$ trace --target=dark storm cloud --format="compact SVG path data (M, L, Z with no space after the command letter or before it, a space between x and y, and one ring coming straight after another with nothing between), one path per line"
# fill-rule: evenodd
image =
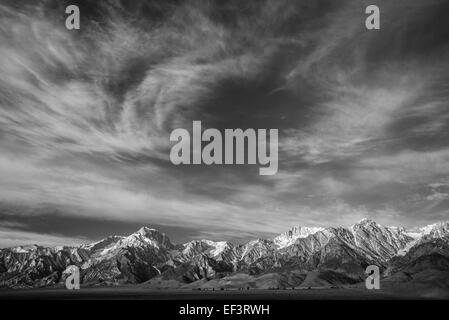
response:
M11 244L45 234L51 242L60 242L63 236L71 243L99 237L89 225L100 225L97 232L125 234L143 223L156 226L181 239L211 236L216 238L241 239L280 232L294 224L348 224L367 215L383 223L408 224L431 222L447 217L449 157L449 99L447 62L449 58L449 23L444 16L449 9L448 1L377 1L381 11L381 30L369 31L365 29L365 11L368 1L295 1L291 0L241 1L7 1L0 3L0 175L0 201L2 205L2 232L16 239ZM172 129L181 127L191 130L192 120L201 120L204 128L279 128L279 173L270 177L258 176L255 166L173 166L169 161L169 136ZM72 32L65 29L65 7L76 3L81 9L81 30ZM7 215L12 205L21 208ZM55 221L46 225L39 221Z

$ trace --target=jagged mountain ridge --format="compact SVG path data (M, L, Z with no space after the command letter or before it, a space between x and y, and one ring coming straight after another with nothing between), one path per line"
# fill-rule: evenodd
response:
M376 264L391 274L406 269L417 260L432 254L432 258L425 263L435 262L445 266L435 255L449 256L449 249L440 243L449 243L449 222L443 222L421 228L409 230L402 228L382 226L371 220L365 219L348 228L339 227L319 228L296 227L281 235L272 239L257 239L244 244L234 245L226 241L195 240L179 245L172 244L166 235L155 229L144 227L127 237L111 236L97 242L76 247L58 247L48 248L37 246L24 246L12 248L0 249L0 287L40 287L62 283L67 275L66 268L70 265L80 266L83 284L114 283L141 283L154 278L169 280L174 279L183 283L190 283L203 279L207 280L220 278L238 273L245 273L249 275L258 275L271 272L283 272L290 270L302 271L333 270L356 278L361 276L367 265ZM440 248L436 253L431 248ZM412 252L422 253L412 255ZM441 254L448 251L448 255Z

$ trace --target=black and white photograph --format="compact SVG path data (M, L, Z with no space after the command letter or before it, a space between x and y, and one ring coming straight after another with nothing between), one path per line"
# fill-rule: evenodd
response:
M234 300L233 304L210 309L191 302L173 311L181 319L213 318L217 315L267 315L270 311L269 300L395 300L449 300L449 0L85 0L0 0L0 300L120 299L195 301Z

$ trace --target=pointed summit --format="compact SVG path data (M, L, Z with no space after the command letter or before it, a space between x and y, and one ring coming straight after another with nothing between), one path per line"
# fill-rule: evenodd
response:
M123 239L118 242L118 246L131 246L136 247L134 246L150 245L159 248L172 248L173 246L166 234L161 232L156 229L145 226L134 233Z

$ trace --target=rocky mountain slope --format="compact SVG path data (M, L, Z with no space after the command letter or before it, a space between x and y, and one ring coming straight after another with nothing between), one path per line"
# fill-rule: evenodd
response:
M350 227L311 228L298 226L273 239L257 239L244 244L235 245L224 241L196 240L180 245L173 244L166 235L157 230L144 227L127 237L111 236L100 241L77 247L59 247L47 248L34 245L0 249L0 287L41 287L62 284L67 276L67 266L78 265L81 271L82 285L118 284L127 283L146 283L155 287L217 287L230 286L257 287L294 287L304 285L342 285L363 281L365 267L373 263L380 267L385 276L402 281L414 279L423 271L435 270L435 274L446 275L449 271L449 221L410 230L402 228L382 226L371 220L365 219Z

